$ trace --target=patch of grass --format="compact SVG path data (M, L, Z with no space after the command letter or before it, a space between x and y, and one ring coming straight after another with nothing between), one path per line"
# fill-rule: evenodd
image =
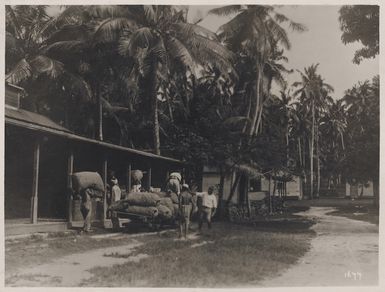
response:
M335 211L333 211L326 214L330 215L346 217L350 219L358 220L368 222L374 224L379 225L379 213L378 209L373 206L363 206L359 204L359 201L356 201L355 205L347 206L343 206L335 207L338 209Z
M315 235L304 226L302 232L287 232L287 223L279 223L269 230L262 230L258 227L245 226L219 222L215 222L211 232L205 230L199 239L184 241L166 237L155 236L150 239L143 239L144 244L135 249L134 254L146 254L150 256L137 263L130 262L107 268L98 267L91 270L94 275L91 279L84 282L82 286L163 287L232 287L252 284L268 276L273 275L295 263L310 247L310 239ZM215 242L191 249L192 244L210 240Z
M5 255L5 268L6 276L16 271L17 269L29 266L46 263L68 254L79 253L95 249L112 246L126 245L131 240L125 237L118 239L111 238L97 239L91 238L90 235L84 235L70 234L67 236L52 238L50 236L49 240L45 240L40 237L33 239L22 240L15 242L5 242L5 246L6 250ZM42 241L47 244L42 245Z

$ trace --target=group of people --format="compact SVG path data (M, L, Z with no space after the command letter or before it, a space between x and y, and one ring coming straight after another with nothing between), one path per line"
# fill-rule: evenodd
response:
M180 173L175 172L170 174L167 183L166 189L167 193L175 193L178 197L178 206L179 212L178 216L179 230L179 236L187 238L191 218L194 214L198 214L198 225L199 233L202 229L203 223L206 222L209 230L212 225L211 221L216 212L217 206L217 200L214 192L215 188L211 185L206 192L191 192L188 184L182 184L182 177ZM91 227L92 199L94 195L91 189L87 188L81 192L81 206L80 210L82 214L84 221L83 231L87 232L91 232ZM113 175L110 180L111 185L109 187L108 198L109 204L111 204L122 199L122 191L119 186L117 178ZM133 185L131 192L141 191L140 180Z
M167 185L167 192L173 192L178 195L179 213L179 236L182 237L187 238L189 228L190 220L193 214L198 213L198 229L200 233L204 222L207 222L208 229L211 229L212 223L211 224L212 218L215 214L217 209L217 199L214 192L215 188L212 186L209 187L207 192L199 192L193 193L187 184L181 184L182 179L180 173L171 173Z

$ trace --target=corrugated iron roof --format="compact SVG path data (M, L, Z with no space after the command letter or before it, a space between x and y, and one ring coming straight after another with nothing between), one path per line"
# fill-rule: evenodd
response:
M158 155L126 147L92 139L84 137L74 134L69 130L54 122L48 118L39 114L24 110L11 108L7 106L5 108L5 121L6 123L32 130L47 132L51 134L58 135L72 140L100 145L100 146L112 149L119 150L134 154L151 158L165 160L179 164L183 163L182 161L172 158Z
M11 108L7 106L5 108L5 117L11 118L17 120L31 123L48 128L58 130L69 133L71 133L71 131L56 123L47 117L44 116L36 113L21 109Z

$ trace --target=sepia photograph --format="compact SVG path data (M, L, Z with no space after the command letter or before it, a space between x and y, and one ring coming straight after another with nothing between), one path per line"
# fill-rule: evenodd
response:
M208 5L150 4L73 3L66 5L15 5L11 0L2 7L4 92L3 165L4 284L6 288L17 287L190 288L253 289L303 287L364 287L368 291L380 291L379 227L380 223L380 6L375 3L327 5L280 5L264 2Z

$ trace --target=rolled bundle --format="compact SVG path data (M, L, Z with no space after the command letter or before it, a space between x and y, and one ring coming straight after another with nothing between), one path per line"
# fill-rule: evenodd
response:
M157 194L148 192L132 192L128 194L126 199L130 205L141 206L151 206L156 207L160 200L160 198Z
M160 205L166 206L168 208L172 211L172 215L174 214L174 210L173 203L171 199L172 198L164 197L166 198L161 198L159 204Z
M179 205L177 204L173 204L174 217L175 216L179 214Z
M155 194L156 194L161 198L167 197L168 196L166 192L151 192Z
M171 219L173 217L172 212L167 206L161 205L159 205L157 206L159 217L163 219Z
M100 175L96 172L91 172L86 171L82 172L79 172L72 174L72 180L73 190L78 193L83 190L87 188L93 189L94 190L98 192L96 193L104 193L104 186L103 181Z
M143 206L128 206L125 210L126 212L134 214L146 216L155 217L159 215L159 212L157 208L156 207L148 206L147 207Z
M177 194L176 194L172 192L166 196L170 198L171 198L171 199L174 204L178 204L179 202Z
M121 211L127 209L129 205L129 202L126 200L122 200L114 202L110 205L109 210L116 211Z

